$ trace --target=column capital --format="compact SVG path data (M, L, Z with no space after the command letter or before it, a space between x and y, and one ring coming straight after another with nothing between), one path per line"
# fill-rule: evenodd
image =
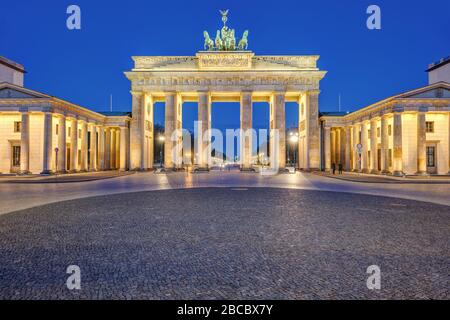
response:
M426 106L419 106L417 111L419 112L417 113L424 113L428 112L428 107Z
M393 106L392 111L394 113L402 113L404 112L404 108L403 106L395 105L397 106Z
M142 91L132 91L134 90L130 91L130 92L133 97L137 96L135 97L140 97L144 94L143 93Z
M310 90L306 91L306 94L309 95L318 95L322 92L321 91L317 89L312 89L314 90Z

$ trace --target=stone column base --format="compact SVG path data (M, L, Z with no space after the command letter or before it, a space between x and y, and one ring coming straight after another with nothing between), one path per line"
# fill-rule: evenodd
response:
M428 172L424 171L419 171L414 174L418 175L423 176L428 176L429 175Z
M51 170L45 170L40 173L42 175L52 175L55 173Z
M369 172L372 174L377 174L381 173L377 170L374 169Z
M394 171L393 174L393 176L399 177L403 177L404 175L405 174L401 171Z
M65 174L70 173L66 170L61 170L57 171L57 174Z
M363 169L359 172L364 173L369 173L370 172L369 169Z
M381 174L386 175L391 174L391 172L387 170L383 170L382 169Z
M19 175L29 175L32 173L29 171L21 171L20 170Z

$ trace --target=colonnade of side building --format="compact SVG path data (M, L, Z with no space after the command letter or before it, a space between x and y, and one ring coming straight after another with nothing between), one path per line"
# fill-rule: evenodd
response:
M124 114L108 116L68 103L62 100L10 84L5 84L3 90L7 90L9 98L0 99L0 148L2 152L0 156L0 173L42 174L59 173L69 173L116 169L127 170L129 166L129 114Z
M377 174L391 174L399 176L406 174L410 175L419 174L448 174L450 170L450 112L444 111L429 112L428 108L420 107L411 108L395 107L384 113L341 122L326 116L323 125L323 153L324 169L328 171L334 165L337 169L340 164L347 171Z
M70 173L102 170L127 169L127 127L109 127L76 118L68 118L60 113L56 115L47 111L43 114L42 167L42 174L57 173ZM36 143L30 140L30 117L35 117L25 110L20 116L20 173L24 174L31 173L30 162L36 159L30 153L30 143Z

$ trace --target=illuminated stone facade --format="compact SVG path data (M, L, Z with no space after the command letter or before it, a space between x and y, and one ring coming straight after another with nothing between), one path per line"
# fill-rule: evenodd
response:
M4 174L14 173L31 174L39 174L77 172L118 169L127 170L129 155L129 124L131 119L129 114L104 115L53 97L15 85L7 83L0 83L0 172Z
M152 57L148 56L134 57L135 67L125 74L131 82L131 92L133 96L131 135L131 169L146 170L153 167L153 108L155 102L165 102L165 124L166 132L164 160L166 168L177 168L176 153L173 152L174 144L171 140L173 130L182 128L182 102L195 102L199 104L198 119L202 121L202 131L211 127L211 102L237 102L241 103L240 114L241 130L252 129L252 102L268 102L270 107L270 145L275 146L275 139L280 142L277 152L278 168L282 170L286 166L285 105L287 101L297 102L299 107L299 150L300 168L307 170L320 169L320 131L318 117L319 82L327 73L317 68L318 56L257 56L248 51L221 52L217 51L205 51L193 56L165 57ZM242 169L252 168L252 144L251 137L246 137L241 144ZM195 164L201 167L208 167L207 155L196 157Z
M285 102L296 102L299 109L297 167L303 170L330 170L333 165L338 168L341 164L344 170L367 173L400 175L429 174L448 174L450 170L450 85L444 81L386 99L349 114L319 113L319 83L326 73L317 68L318 56L258 56L249 51L219 52L218 51L198 52L195 56L171 57L133 57L135 64L133 69L124 74L131 81L132 113L101 114L48 95L5 82L0 84L0 172L4 174L15 173L65 173L115 169L126 170L151 170L154 163L154 146L153 109L156 102L165 102L164 167L176 169L183 167L181 150L176 149L177 142L172 140L173 131L182 128L182 102L197 102L201 132L206 133L211 127L211 106L213 102L240 102L240 126L244 131L252 128L253 102L268 102L270 110L270 150L278 164L277 168L283 170L286 165L286 129ZM241 169L251 169L255 159L252 148L252 136L241 137ZM200 168L208 168L212 155L205 152L194 158L194 165ZM209 142L202 140L199 144L204 151Z
M338 168L340 163L346 171L381 174L408 175L438 174L442 175L450 173L450 84L442 81L434 84L408 92L391 97L346 115L338 115L330 113L324 113L320 116L322 137L322 168L329 171L333 164Z

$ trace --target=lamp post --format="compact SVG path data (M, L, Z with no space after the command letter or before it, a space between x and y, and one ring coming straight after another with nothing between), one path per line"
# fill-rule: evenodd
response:
M160 167L162 167L163 161L163 147L165 139L165 137L161 135L158 138L159 141L161 145L160 150Z

